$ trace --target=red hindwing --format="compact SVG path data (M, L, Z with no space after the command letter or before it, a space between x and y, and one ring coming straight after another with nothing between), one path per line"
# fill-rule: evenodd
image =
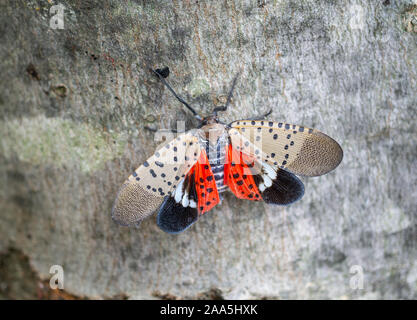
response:
M202 150L198 161L193 167L188 174L191 175L194 173L195 177L195 184L196 192L198 199L198 203L197 208L200 215L207 212L220 202L219 196L214 177L205 151Z
M251 173L250 169L254 164L254 160L247 155L240 152L234 149L229 145L227 156L227 160L224 166L224 182L235 195L237 197L241 199L245 199L257 201L262 200L261 195L254 180L254 177Z

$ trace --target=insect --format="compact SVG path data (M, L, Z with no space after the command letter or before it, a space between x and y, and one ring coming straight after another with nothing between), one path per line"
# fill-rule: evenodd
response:
M237 77L235 77L224 106L215 107L211 115L203 118L175 92L165 79L169 74L169 68L152 70L177 99L200 121L199 127L181 134L164 145L131 174L120 189L112 209L112 218L121 225L130 226L137 225L157 210L157 225L164 231L170 233L179 233L190 227L199 217L212 209L222 201L222 193L229 190L238 198L278 205L288 205L300 199L304 193L304 185L296 175L309 176L320 176L336 168L342 160L343 152L338 143L328 136L316 130L301 126L267 120L264 119L268 114L250 119L233 121L229 124L221 123L217 117L219 111L226 111L231 101Z

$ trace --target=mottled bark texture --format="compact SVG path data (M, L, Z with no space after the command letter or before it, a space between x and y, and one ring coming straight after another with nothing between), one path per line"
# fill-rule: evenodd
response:
M65 275L65 292L71 296L91 298L329 298L333 299L378 298L417 298L417 233L416 200L417 171L416 156L417 6L415 1L371 0L310 1L306 0L227 1L51 0L2 0L0 4L0 149L0 250L1 254L0 297L27 297L26 278L48 284L51 265L62 265ZM159 143L145 127L164 128L175 126L177 120L185 120L188 129L195 125L195 121L150 72L148 67L171 67L170 83L203 115L224 101L233 76L242 71L230 110L221 114L222 121L248 117L273 109L271 119L317 128L337 140L344 149L344 160L336 170L324 176L305 179L306 193L302 200L288 207L274 207L236 199L229 193L223 203L183 234L173 236L160 231L155 224L155 216L143 222L138 230L119 227L110 218L111 207L118 189L128 175L150 155ZM50 6L64 4L64 30L50 28ZM359 273L361 267L364 275L363 289L354 289Z

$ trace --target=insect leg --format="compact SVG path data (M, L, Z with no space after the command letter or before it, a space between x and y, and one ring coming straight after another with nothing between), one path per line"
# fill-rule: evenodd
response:
M177 94L168 83L165 79L165 77L167 77L169 73L169 69L167 67L161 70L160 69L152 70L152 72L156 74L161 81L170 91L176 98L179 101L183 104L191 111L196 119L200 120L202 119L197 113L188 103L184 101L184 99Z

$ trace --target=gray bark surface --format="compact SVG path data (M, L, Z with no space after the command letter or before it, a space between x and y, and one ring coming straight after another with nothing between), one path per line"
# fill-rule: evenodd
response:
M417 4L412 1L330 1L285 0L267 1L178 1L2 0L0 9L0 297L26 298L36 286L27 284L27 279L49 283L51 265L62 265L65 276L65 292L76 297L97 298L193 298L398 299L417 298L417 163L416 94L417 70ZM170 82L202 115L207 114L224 100L234 76L241 72L231 107L219 116L226 122L263 113L272 108L270 119L315 128L333 137L344 148L344 160L335 171L317 178L302 178L307 190L302 200L288 207L276 207L235 199L232 194L185 233L173 236L158 230L154 217L143 222L138 230L119 227L110 218L111 207L120 186L132 171L151 155L160 142L143 127L174 128L177 120L185 121L189 130L197 123L149 71L149 66L171 68ZM50 7L60 2L64 7L64 29L52 29ZM354 289L359 269L364 271L363 289Z

